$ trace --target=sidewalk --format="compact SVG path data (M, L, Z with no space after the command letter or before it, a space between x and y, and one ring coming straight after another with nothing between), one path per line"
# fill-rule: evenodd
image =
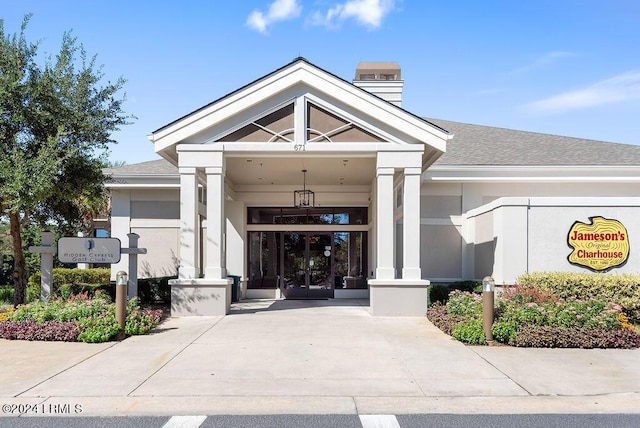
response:
M225 317L191 317L167 319L153 334L102 344L8 341L0 340L4 358L0 386L1 404L80 406L83 415L174 415L330 413L349 414L461 413L640 413L640 350L525 349L506 347L468 347L439 332L426 318L370 317L366 300L294 301L250 301L232 305L232 313Z

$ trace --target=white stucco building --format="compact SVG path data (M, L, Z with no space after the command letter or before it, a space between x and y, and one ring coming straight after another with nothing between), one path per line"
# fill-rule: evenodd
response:
M498 284L511 284L522 272L584 269L568 262L567 233L576 221L588 223L590 217L615 218L627 227L630 256L617 272L639 272L636 242L640 234L640 147L421 118L403 109L401 69L394 63L360 63L352 83L336 76L301 58L149 134L160 160L112 168L110 235L125 241L127 233L136 232L148 253L139 257L139 276L178 275L172 286L172 314L177 315L228 314L231 294L229 275L240 276L243 298L334 298L369 297L373 315L423 315L427 309L426 286L431 282L447 282L493 276ZM112 272L127 268L125 258Z

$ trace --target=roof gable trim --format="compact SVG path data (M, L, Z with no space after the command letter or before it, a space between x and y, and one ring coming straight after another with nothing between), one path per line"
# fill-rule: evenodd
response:
M439 128L377 97L302 60L292 64L201 109L151 134L150 138L156 145L156 152L162 151L224 119L240 113L244 109L248 108L292 87L299 84L307 85L372 116L378 117L392 128L410 136L416 142L423 142L444 153L446 146L446 140L451 137Z

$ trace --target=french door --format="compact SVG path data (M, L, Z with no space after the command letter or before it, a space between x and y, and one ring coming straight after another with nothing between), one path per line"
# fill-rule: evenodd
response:
M334 294L334 257L332 233L292 232L284 232L282 236L282 249L281 288L285 298L332 298Z

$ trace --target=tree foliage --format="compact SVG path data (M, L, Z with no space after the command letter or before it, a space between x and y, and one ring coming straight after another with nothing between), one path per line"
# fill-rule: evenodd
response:
M101 170L110 143L115 143L111 136L120 126L128 123L131 118L122 111L123 98L116 97L126 81L122 78L101 86L103 78L102 68L96 66L96 57L88 57L85 50L69 32L63 34L61 47L55 58L48 56L41 62L38 57L38 43L27 42L25 32L30 18L29 14L24 18L19 34L6 34L0 19L0 215L9 221L15 265L13 280L16 294L14 300L16 304L23 302L27 276L20 230L30 224L47 225L69 230L85 229L94 215L106 209L107 201L104 185L105 177Z

